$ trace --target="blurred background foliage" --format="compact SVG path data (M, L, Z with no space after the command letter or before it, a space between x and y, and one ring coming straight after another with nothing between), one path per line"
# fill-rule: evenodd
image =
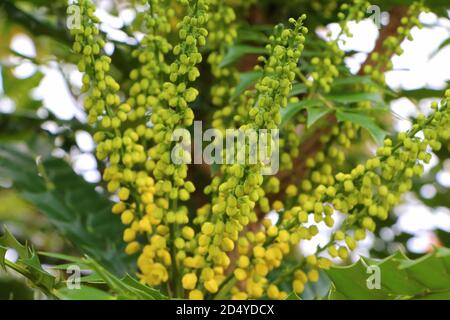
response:
M109 214L111 201L103 188L99 178L102 171L102 164L94 162L92 143L82 107L80 95L80 77L74 64L78 60L70 49L71 39L65 25L67 2L62 0L0 0L0 226L6 225L20 242L31 242L37 250L77 255L86 254L94 256L111 271L120 276L133 271L132 257L126 258L122 255L121 226L118 220ZM317 0L294 0L288 1L263 0L251 2L249 10L241 12L248 23L240 26L237 46L227 55L228 63L237 63L242 71L241 80L252 84L251 74L246 73L253 68L255 54L259 53L272 24L307 13L309 30L315 30L334 22L341 1ZM448 143L436 154L433 165L424 177L415 181L414 190L406 199L414 204L405 209L410 210L418 203L432 213L438 210L449 216L450 200L450 147ZM132 29L127 17L133 10L133 1L98 1L99 6L111 17L126 22L103 27L109 34L109 44L116 78L126 92L128 84L127 75L133 64L130 52L134 45ZM400 207L377 230L367 249L373 257L384 258L400 247L410 258L421 254L407 245L416 235L398 228L397 220L403 213ZM30 299L38 297L23 278L0 271L0 299ZM416 89L397 89L382 98L387 104L401 96L410 100L418 109L422 102L442 97L444 88L427 87ZM211 106L208 90L200 90L200 97L194 106L197 119L209 120ZM307 300L327 295L329 283L324 275L319 283L307 287L303 295ZM450 247L450 230L436 228L426 235L434 245ZM367 156L367 141L354 146L345 170L351 168ZM425 2L437 16L449 20L449 0L436 0ZM305 50L305 57L317 53L324 41L317 33L310 32ZM388 17L393 8L409 5L412 1L402 0L373 1ZM396 115L389 112L380 112L377 116L380 127L393 132ZM205 65L200 68L203 74L197 88L209 88L208 77L209 68ZM50 74L57 77L45 87L47 95L39 94L38 89ZM436 47L435 55L450 45L450 36ZM42 265L51 264L61 260L43 256ZM31 48L27 53L13 45L19 42ZM342 73L350 77L351 73L348 66L342 64ZM345 57L357 56L360 52L348 50ZM293 255L286 263L286 267L295 262L297 257ZM91 163L88 169L82 167L82 160ZM18 259L11 250L7 255L10 259ZM344 85L333 93L346 92ZM56 96L57 101L48 100L48 94ZM304 68L308 69L308 61L302 61ZM195 172L199 180L203 172ZM319 121L315 126L327 125ZM52 87L56 81L61 85ZM60 97L66 93L66 100Z

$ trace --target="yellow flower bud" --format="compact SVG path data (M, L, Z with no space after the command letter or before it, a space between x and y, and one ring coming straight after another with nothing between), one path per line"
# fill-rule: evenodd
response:
M184 275L182 279L182 284L183 288L187 290L191 290L194 289L197 283L197 277L195 273L188 273Z
M209 280L204 283L205 289L211 293L216 293L218 290L218 285L215 279L210 279L212 280Z
M240 268L236 268L234 271L234 276L235 276L237 280L241 281L246 279L247 275L247 274L244 270Z
M138 242L136 241L132 241L134 242L131 242L126 246L125 251L126 254L131 255L135 253L139 250L140 246Z
M204 298L203 293L199 290L195 289L197 290L193 290L189 292L189 299L192 300L203 300Z

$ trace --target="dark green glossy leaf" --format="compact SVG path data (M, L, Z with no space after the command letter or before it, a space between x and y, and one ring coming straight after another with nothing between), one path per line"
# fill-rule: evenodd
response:
M313 124L324 116L332 111L333 110L326 106L318 106L316 107L308 107L307 110L307 126L308 128L312 126Z
M302 300L295 292L292 292L292 294L291 292L285 300Z
M292 89L289 95L290 97L292 96L296 96L300 94L306 93L307 91L307 90L306 86L302 83L294 83L292 87Z
M21 197L27 200L48 217L51 223L82 252L93 257L118 275L123 275L134 270L133 257L128 257L124 252L124 244L119 235L123 233L123 227L119 220L111 212L112 203L107 196L96 191L93 185L89 184L81 177L74 173L71 167L64 160L54 158L42 159L38 166L35 161L36 157L29 151L19 151L16 147L3 145L0 149L0 177L11 179L15 188Z
M71 289L67 288L68 287L59 289L57 293L57 297L62 300L112 300L116 298L114 296L106 292L93 287L81 285L80 288L75 288Z
M330 294L330 299L447 299L450 295L450 279L449 275L450 265L450 250L446 248L438 248L433 252L415 260L410 260L406 256L399 252L383 260L378 260L367 258L362 258L356 263L350 266L342 267L333 267L326 271L333 284ZM378 268L380 277L380 288L369 289L367 284L368 280L372 273L367 271L369 266Z
M303 100L298 102L290 103L284 108L281 111L282 120L280 126L280 128L284 127L285 124L294 116L299 112L302 110L309 108L316 107L323 107L324 103L320 100L316 99L312 99L308 100Z
M338 121L349 121L360 126L368 131L378 145L382 145L384 139L387 134L387 132L379 127L374 121L373 119L365 115L359 113L347 112L337 110L336 115Z
M236 61L241 57L244 55L249 54L267 54L267 50L265 48L261 47L257 47L246 45L237 45L230 48L229 49L219 66L222 67L226 67L226 66L231 64Z
M246 90L249 86L253 84L262 76L262 72L260 71L253 71L249 72L242 73L238 76L240 77L239 82L235 89L233 93L233 98L237 97Z
M342 94L329 95L325 97L328 98L326 99L336 102L344 104L349 104L353 103L369 101L373 103L377 106L381 106L385 104L381 95L382 94L376 93L348 93Z

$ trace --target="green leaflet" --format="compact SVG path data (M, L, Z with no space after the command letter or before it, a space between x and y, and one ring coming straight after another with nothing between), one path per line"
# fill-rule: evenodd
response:
M324 116L332 111L333 110L326 106L320 106L319 104L319 106L307 108L307 125L308 129L310 127L316 122Z
M252 71L248 72L240 73L239 78L240 76L239 82L236 87L233 93L233 98L237 97L245 91L250 85L255 83L262 75L262 71Z
M246 41L264 44L268 42L268 37L262 32L265 31L271 31L271 26L252 26L248 25L250 26L242 26L238 29L238 33L236 41L237 43L248 42Z
M124 252L124 243L118 235L122 234L123 227L119 220L110 213L112 203L106 196L95 191L94 186L88 183L81 177L74 173L71 167L61 159L52 158L40 160L38 166L30 151L19 151L16 147L3 145L0 149L0 177L12 180L14 187L20 196L31 203L39 210L46 215L59 232L72 242L81 252L95 258L116 274L123 275L134 270L133 257L128 257Z
M253 84L257 82L263 75L261 71L252 71L248 72L240 73L240 79L233 93L233 98L235 98L242 94L245 90ZM291 92L289 93L289 97L296 96L303 93L307 92L306 86L302 83L294 83Z
M282 122L281 120L280 128L284 127L287 122L295 115L302 110L307 109L308 113L308 119L310 110L314 108L313 114L314 114L313 118L311 122L308 126L312 125L316 121L319 119L318 116L319 110L322 110L322 116L328 112L324 112L325 108L326 108L324 104L321 100L315 99L308 100L304 100L297 102L288 104L286 107L281 110ZM327 109L331 111L328 107Z
M307 91L306 85L305 85L302 83L294 83L292 87L292 89L289 95L289 97L296 96L300 94L306 93Z
M360 102L369 101L375 104L375 106L384 106L385 104L381 94L377 93L364 92L362 93L349 93L341 94L327 95L326 98L331 101L340 103L345 104L355 103Z
M378 260L367 258L362 258L354 264L346 267L333 267L325 271L333 284L332 288L329 295L329 299L450 299L450 250L446 248L439 248L433 252L415 260L410 260L405 256L399 252L383 260ZM372 275L367 270L367 266L375 266L379 268L380 273L380 289L369 289L367 285L368 278Z
M285 300L302 300L301 297L298 296L295 292L291 292L287 297Z
M80 288L76 289L62 288L57 291L57 298L61 300L114 300L115 298L114 296L106 292L93 287L81 285Z
M373 119L363 114L338 110L337 109L336 116L338 121L349 121L360 126L368 131L378 145L382 145L384 139L387 134L387 132L378 126Z
M222 68L233 63L234 62L244 55L249 54L267 54L267 50L265 48L261 47L256 47L248 45L236 45L229 48L229 49L219 66L220 67Z

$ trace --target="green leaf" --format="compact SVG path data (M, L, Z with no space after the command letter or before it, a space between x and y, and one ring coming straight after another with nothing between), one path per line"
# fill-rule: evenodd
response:
M293 292L289 294L285 300L303 300L294 292Z
M231 47L230 47L219 66L220 67L222 68L233 63L234 62L244 55L249 54L267 54L267 50L265 48L246 45L236 45Z
M33 285L41 289L47 295L61 299L92 300L116 299L139 300L159 300L167 298L157 290L140 283L140 282L128 275L120 279L106 269L97 262L89 257L83 258L75 257L62 254L42 252L41 255L70 262L62 268L61 264L54 269L66 270L70 266L77 265L88 270L94 271L90 275L82 276L80 280L83 284L80 289L69 289L65 281L59 281L52 275L48 273L42 268L37 254L33 248L20 244L5 227L5 235L0 238L0 265L4 268L8 267L23 275L31 281ZM5 261L5 255L7 250L7 246L19 250L24 256L20 255L16 263ZM87 285L88 284L101 284L107 286L107 292Z
M239 82L234 91L232 97L235 98L237 97L247 89L250 85L255 83L262 75L262 71L252 71L250 72L240 73L239 78L240 76Z
M115 298L114 296L106 292L93 287L80 285L80 288L76 288L70 289L66 287L58 290L56 295L59 299L64 300L114 300Z
M418 100L429 98L438 98L443 96L446 89L440 90L425 88L419 88L421 89L406 90L402 90L398 92L398 96ZM450 82L447 82L447 86L450 85Z
M308 129L310 127L316 122L324 116L332 111L333 110L326 106L318 106L316 107L311 107L307 108L307 125Z
M369 101L373 103L378 106L382 106L386 105L380 93L375 93L369 92L371 93L350 93L330 95L327 95L326 98L331 101L340 103L344 104L348 104L360 102Z
M286 107L281 110L282 122L281 120L280 128L284 127L285 124L294 116L299 112L302 110L309 108L316 107L323 107L324 103L320 100L316 99L311 99L309 100L304 100L297 102L293 103L289 103Z
M33 100L30 94L32 89L38 86L44 75L40 71L36 72L28 78L22 79L16 78L13 74L11 69L3 67L1 75L3 79L3 84L4 94L13 100L15 104L16 110L20 110L29 109L34 110L38 109L41 105L40 101Z
M374 121L373 119L365 115L358 113L348 112L337 110L336 115L338 121L348 121L358 125L367 130L373 138L378 145L382 145L384 139L387 134L387 132L379 127Z
M0 177L11 179L14 187L20 196L31 203L39 210L46 215L59 232L69 240L83 253L93 257L110 270L121 276L134 271L135 267L134 257L127 256L124 252L125 245L120 236L124 228L117 217L111 214L112 202L108 199L106 194L102 194L96 191L94 186L86 182L82 177L78 176L64 160L53 158L44 158L36 165L36 156L30 151L20 151L13 146L1 145L0 150Z
M362 258L356 263L352 265L344 267L333 267L325 271L333 284L329 297L331 299L448 299L450 296L450 279L449 275L450 265L450 250L446 248L438 248L433 252L415 260L409 260L406 256L399 252L383 260L378 260L367 258ZM380 282L380 288L369 289L367 284L372 279L369 279L374 273L368 271L368 266L379 268Z
M348 85L365 84L378 87L379 85L372 80L370 76L359 76L351 75L353 76L342 77L336 78L333 82L333 87L336 87Z
M6 248L10 248L15 250L18 254L21 257L26 259L31 257L29 256L31 256L26 247L21 244L20 243L10 232L6 226L3 229L3 234L0 238L0 245Z
M304 290L300 297L303 300L320 300L325 299L328 295L331 285L331 283L325 272L323 270L319 270L319 274L320 274L318 282L309 282L305 283Z
M306 93L307 91L306 85L302 83L294 83L294 86L293 84L292 89L289 95L289 97L294 96L296 96L300 94Z
M145 299L163 300L167 299L167 297L163 295L160 291L142 284L139 282L134 278L128 275L127 275L121 280L130 287L131 287L133 291L137 293Z
M264 33L259 30L255 28L252 28L252 26L248 26L244 27L239 27L236 41L240 43L243 42L247 42L249 41L257 43L263 43L263 44L268 42L268 38Z
M1 246L0 247L0 266L5 272L6 270L5 259L6 253L8 250L8 248Z
M38 257L33 248L20 244L4 225L4 234L0 238L0 264L5 271L7 266L8 267L28 278L35 286L41 289L44 293L49 294L52 292L56 281L55 277L43 269ZM7 251L7 247L16 250L19 256L18 260L15 262L10 262L5 259L5 255Z

